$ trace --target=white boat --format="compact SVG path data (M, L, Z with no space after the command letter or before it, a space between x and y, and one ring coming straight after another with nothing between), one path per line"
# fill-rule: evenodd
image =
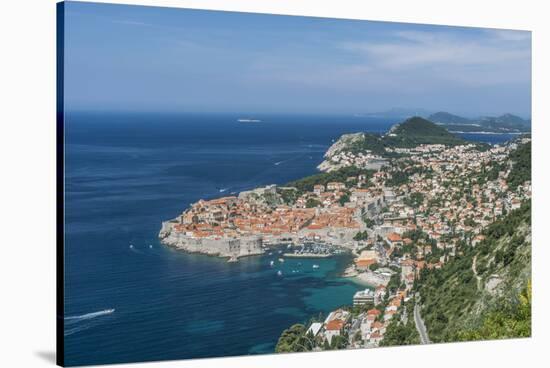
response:
M313 269L318 269L319 267L319 265L315 264L311 267L313 267Z
M280 276L282 276L282 272L280 269L278 272L277 270L277 275Z
M131 243L129 247L131 249L133 249L133 245Z
M236 120L241 123L256 123L263 122L259 119L243 118L242 118Z
M274 261L270 261L270 266L273 267L274 265Z
M284 262L284 259L283 258L279 258L278 261L282 263Z

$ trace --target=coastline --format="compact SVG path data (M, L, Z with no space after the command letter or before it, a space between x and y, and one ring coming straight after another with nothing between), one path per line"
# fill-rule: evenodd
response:
M474 134L493 135L517 135L530 134L530 132L499 132L479 131L449 131L450 133L457 134Z

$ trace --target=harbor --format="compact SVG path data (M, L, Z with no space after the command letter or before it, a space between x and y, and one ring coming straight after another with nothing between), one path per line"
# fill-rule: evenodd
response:
M311 242L307 242L297 245L288 244L286 252L282 253L283 257L292 258L327 258L339 254L343 253L345 251L338 247L327 244L321 242L317 243Z

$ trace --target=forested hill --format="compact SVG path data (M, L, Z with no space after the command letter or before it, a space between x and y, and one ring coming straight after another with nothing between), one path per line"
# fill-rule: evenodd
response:
M531 202L524 202L520 209L515 210L487 227L483 232L485 239L474 247L466 247L461 254L452 259L440 270L422 271L416 287L421 296L422 312L431 341L444 342L473 339L490 339L531 336L530 316L531 240Z
M362 133L348 134L343 136L328 149L326 157L330 158L333 155L342 152L350 152L355 154L359 153L370 152L383 157L393 156L387 152L385 148L412 148L422 144L443 144L453 146L468 143L467 141L448 132L445 128L425 119L418 117L413 117L393 126L388 133L384 135L380 135L368 133Z
M446 129L420 117L412 117L393 127L384 138L386 145L396 147L413 147L422 144L441 144L450 145L465 144L464 140L450 133Z
M488 116L471 119L455 115L445 112L438 112L429 116L428 119L429 120L446 127L454 131L477 132L482 132L482 131L498 133L508 133L513 132L517 133L521 132L525 133L530 131L531 125L531 120L525 120L517 116L508 113L498 116L492 117Z
M517 187L525 182L531 180L531 142L527 142L529 143L520 144L517 149L510 154L509 159L513 166L511 171L507 179L507 184L511 190L516 190Z

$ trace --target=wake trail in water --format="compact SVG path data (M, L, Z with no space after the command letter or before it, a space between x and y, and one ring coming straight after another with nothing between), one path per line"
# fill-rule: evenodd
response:
M86 330L102 322L96 319L98 317L110 315L114 313L116 309L107 309L101 311L75 316L69 316L64 318L65 323L65 327L64 336L69 336L75 333Z
M81 321L90 319L105 315L111 314L115 312L115 309L107 309L101 311L75 316L71 316L65 317L65 321Z

